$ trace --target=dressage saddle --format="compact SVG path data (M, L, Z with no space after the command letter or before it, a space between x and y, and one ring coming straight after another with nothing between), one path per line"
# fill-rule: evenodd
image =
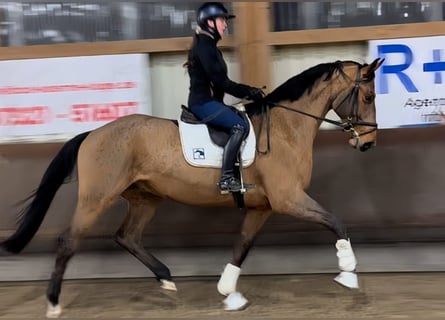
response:
M180 118L182 122L193 124L206 124L208 129L209 135L213 143L219 146L223 147L226 145L230 135L224 131L220 128L216 126L211 125L204 122L198 118L196 116L187 106L181 105L182 112ZM233 107L229 106L231 108L240 116L244 119L249 126L248 130L245 133L244 139L249 135L250 125L246 114L240 111Z

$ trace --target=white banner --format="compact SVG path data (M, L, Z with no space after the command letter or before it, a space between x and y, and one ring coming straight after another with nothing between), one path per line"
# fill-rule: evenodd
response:
M377 57L385 58L385 62L376 73L376 93L377 121L380 128L388 128L433 125L443 123L445 108L445 36L399 39L369 41L369 49L368 56L370 61Z
M151 114L151 106L149 78L149 66L148 55L142 54L123 54L115 55L39 59L0 61L0 133L1 141L30 140L50 141L64 139L85 131L89 131L125 115L136 113Z

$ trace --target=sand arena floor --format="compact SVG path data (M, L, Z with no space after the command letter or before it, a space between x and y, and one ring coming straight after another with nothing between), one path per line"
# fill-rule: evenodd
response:
M249 300L250 304L246 310L235 312L223 311L222 300L216 289L217 277L187 277L174 279L179 292L171 292L160 289L158 282L153 279L73 280L66 280L62 289L61 301L63 312L61 318L70 319L90 318L111 319L127 318L164 319L171 318L206 319L341 319L445 319L445 273L386 273L360 274L360 289L355 292L341 287L332 281L333 275L328 274L310 275L241 276L238 288ZM29 319L44 318L46 307L45 293L47 281L0 283L0 319Z

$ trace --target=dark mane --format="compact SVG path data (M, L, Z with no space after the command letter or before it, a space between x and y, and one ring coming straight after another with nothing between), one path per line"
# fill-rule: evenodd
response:
M265 101L278 103L280 101L287 100L294 101L299 99L306 91L310 93L316 81L325 75L323 82L324 81L330 80L335 72L338 71L343 74L343 65L348 63L357 65L360 67L366 66L354 61L338 61L330 63L322 63L312 67L289 79L278 87L264 98ZM245 105L247 113L249 116L261 113L261 108L256 102Z

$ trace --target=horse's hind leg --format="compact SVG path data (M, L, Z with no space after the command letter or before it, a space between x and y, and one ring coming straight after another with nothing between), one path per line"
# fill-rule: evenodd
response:
M172 280L170 271L167 266L166 266L154 256L146 251L142 244L141 238L145 227L153 217L158 206L162 199L145 194L139 197L132 194L130 195L124 194L124 196L129 202L129 211L123 223L115 235L115 241L123 248L134 256L153 272L157 279L162 283L161 288L169 290L176 291L176 287Z
M272 213L272 211L253 210L249 209L246 213L244 218L240 235L235 243L233 255L232 263L227 264L219 280L217 288L219 293L223 295L227 295L236 292L236 288L241 269L241 266L247 256L248 253L253 244L255 238L257 234Z
M351 288L358 288L357 277L355 272L357 261L353 251L345 229L343 225L335 215L326 210L308 195L303 192L302 200L297 204L298 208L297 210L285 210L281 211L289 214L298 218L303 218L323 225L335 233L337 237L336 247L337 249L338 265L341 272L335 279L339 284Z
M102 199L93 199L93 197L83 197L79 196L79 200L76 209L70 228L59 237L56 255L56 260L54 270L51 276L47 291L48 306L47 313L47 317L52 318L59 317L62 311L59 302L59 298L64 274L69 261L73 256L77 248L80 239L89 229L104 211L115 201L116 197L110 197Z
M64 274L68 263L74 254L78 244L78 239L72 236L72 235L69 229L59 237L58 241L55 266L48 286L47 291L48 307L46 316L49 318L54 318L59 317L62 311L59 303L59 298Z

